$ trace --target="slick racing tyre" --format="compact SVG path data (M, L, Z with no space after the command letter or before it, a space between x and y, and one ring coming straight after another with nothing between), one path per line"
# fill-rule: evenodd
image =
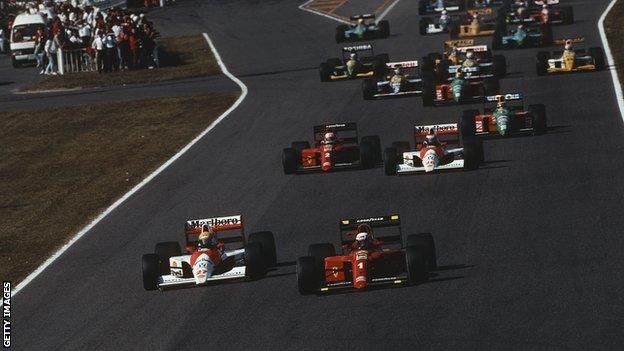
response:
M604 70L606 66L605 61L604 52L602 48L598 47L593 47L588 49L589 54L593 59L596 70Z
M316 269L315 257L307 256L305 257L301 257L297 259L296 266L297 283L299 292L302 295L307 295L315 293L320 286L319 274Z
M501 55L493 55L492 60L494 68L494 74L496 78L500 79L505 77L507 72L507 65L505 56Z
M247 277L253 280L259 279L266 276L267 270L266 264L263 255L262 245L258 242L254 242L245 245L244 260L246 268L246 273Z
M433 237L431 233L421 233L419 234L412 234L408 236L407 241L407 246L419 246L424 248L425 262L426 260L428 271L437 270L437 256Z
M378 22L379 30L379 37L382 38L388 38L390 34L390 26L388 21L386 20L382 20Z
M375 146L370 142L361 142L359 146L360 159L361 167L364 169L369 169L375 167L376 161Z
M461 118L459 122L459 130L463 141L465 142L473 140L476 138L475 118L479 113L479 111L475 109L469 110L464 110L462 114Z
M473 170L478 169L479 165L483 159L483 142L479 139L472 139L474 140L464 142L463 146L464 168L468 170Z
M364 143L370 143L372 146L374 154L375 162L375 164L383 162L382 161L381 148L381 144L379 136L373 135L371 136L366 136L362 137L361 142Z
M419 246L408 246L405 251L406 264L408 278L408 282L414 285L423 283L428 280L428 276L427 265L425 257L425 251L423 247Z
M143 285L144 289L149 291L158 289L158 280L160 273L160 260L158 254L144 254L142 257L142 273Z
M419 22L419 30L421 35L427 35L427 29L429 26L429 25L433 23L431 18L427 17L423 17L425 18L421 18Z
M315 270L319 275L318 279L320 279L324 276L325 262L325 258L337 255L336 254L333 244L329 243L320 243L318 244L311 244L308 248L308 256L313 257L315 261Z
M344 24L336 27L336 31L335 36L336 43L340 43L345 41L346 40L345 35L345 33L348 29L349 31L349 26L345 24Z
M170 241L168 242L161 242L156 244L155 249L155 253L159 258L161 275L170 274L169 258L175 256L181 256L181 249L179 243L174 241Z
M320 79L321 82L327 82L331 80L330 77L332 73L332 69L334 69L327 63L321 63L319 67L319 71Z
M272 232L268 231L264 231L260 232L254 232L249 235L249 243L260 243L262 250L262 255L265 261L266 267L275 267L277 263L276 252L276 248L274 236Z
M397 171L396 169L398 161L397 158L397 151L396 149L391 147L392 148L386 148L384 151L384 173L387 175L396 175Z
M546 114L545 105L541 104L536 104L534 105L530 105L528 109L530 112L533 124L533 134L536 135L545 134L547 131L547 121Z
M295 149L291 148L284 148L282 154L282 160L283 170L285 174L295 174L297 170L300 160L299 155Z
M537 75L541 76L547 74L548 64L548 62L550 58L550 53L548 52L538 52L537 56L536 71Z
M372 79L365 79L367 80L363 80L362 87L363 99L366 100L373 100L376 89L376 82Z

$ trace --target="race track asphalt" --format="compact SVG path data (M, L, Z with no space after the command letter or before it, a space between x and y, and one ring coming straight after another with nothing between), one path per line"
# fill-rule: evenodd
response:
M410 140L414 123L455 122L464 107L422 108L420 98L363 102L359 82L319 83L317 64L340 53L333 41L334 21L296 9L298 3L287 0L185 1L151 13L166 35L208 31L229 69L249 86L249 95L240 107L185 155L106 218L15 297L13 307L14 349L23 350L235 349L318 350L326 349L537 350L618 350L624 345L624 274L622 205L624 196L623 128L608 72L537 78L534 69L535 50L506 51L510 75L501 84L506 92L524 91L529 103L545 103L551 130L546 135L485 142L485 165L478 171L388 178L381 169L300 176L283 176L280 150L294 140L310 140L312 125L335 121L357 121L362 135L378 134L385 146L396 140ZM297 293L294 261L313 243L338 241L338 218L401 213L405 233L433 232L441 268L427 285L338 295L303 297ZM263 281L157 293L142 290L139 258L159 241L181 239L184 219L243 213L247 231L272 230L277 238L279 267ZM415 1L401 0L388 16L393 33L390 39L373 43L377 52L388 52L393 60L412 59L440 49L443 36L420 37ZM575 25L555 28L555 37L585 35L589 46L600 46L596 22L608 1L568 1L575 8Z

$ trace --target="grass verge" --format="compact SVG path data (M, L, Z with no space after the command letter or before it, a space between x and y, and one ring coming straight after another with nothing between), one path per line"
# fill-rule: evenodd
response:
M0 201L0 276L5 280L20 281L67 241L77 231L181 148L229 107L239 95L238 91L179 97L34 110L25 110L0 113Z
M113 86L128 84L149 83L219 74L220 70L202 35L183 37L165 38L158 41L160 54L159 58L161 65L159 69L116 72L99 74L95 72L72 73L61 76L47 76L41 82L21 88L22 92L31 92L53 90Z
M616 2L614 6L606 17L604 24L604 28L610 45L609 44L615 63L615 67L621 80L624 79L624 65L620 64L624 62L624 46L616 44L624 38L624 22L621 21L624 19L624 1L621 0Z

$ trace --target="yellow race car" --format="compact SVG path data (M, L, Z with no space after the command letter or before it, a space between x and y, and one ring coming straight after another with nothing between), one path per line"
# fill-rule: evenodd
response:
M538 52L537 57L536 71L538 75L566 73L594 71L602 70L606 67L603 48L597 47L592 47L588 49L583 48L577 49L572 47L575 44L584 43L584 38L579 37L572 39L560 39L552 41L554 44L565 45L563 51L553 52Z
M469 10L467 12L469 16L458 26L453 27L450 33L451 39L460 38L484 36L490 36L494 34L501 21L492 16L493 9L489 8Z

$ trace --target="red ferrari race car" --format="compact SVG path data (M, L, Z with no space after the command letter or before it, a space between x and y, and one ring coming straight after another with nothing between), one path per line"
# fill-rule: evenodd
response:
M524 107L523 95L519 93L493 96L488 96L484 104L483 113L478 110L467 110L463 112L459 123L461 132L464 139L480 136L486 137L497 136L503 137L512 135L525 134L536 135L546 133L547 129L546 110L544 104L539 104L529 105L527 110Z
M354 168L372 168L381 163L381 144L378 136L365 136L359 139L356 123L347 122L313 126L314 144L313 148L308 141L300 141L291 143L291 147L283 149L282 156L282 163L285 174L290 174L321 171L326 172L334 170Z
M341 242L341 254L337 255L332 243L314 244L309 246L308 255L297 259L297 279L299 292L303 295L350 289L361 290L381 285L418 284L428 281L429 271L437 269L436 252L433 237L429 233L409 235L404 243L398 213L393 215L354 219L344 219L340 221Z
M484 158L482 141L473 135L460 138L460 132L457 124L441 124L437 125L415 126L415 150L411 149L409 142L405 141L394 142L390 148L386 148L384 152L384 171L386 175L397 175L413 173L428 173L441 170L448 170L459 169L472 170L477 169Z
M265 276L268 268L276 265L276 255L274 235L269 231L250 233L246 240L244 233L241 215L226 216L186 221L185 226L186 248L187 253L183 254L177 241L162 242L155 245L155 253L142 255L143 283L145 290L163 290L168 288L205 285L226 280L245 279L257 279Z

